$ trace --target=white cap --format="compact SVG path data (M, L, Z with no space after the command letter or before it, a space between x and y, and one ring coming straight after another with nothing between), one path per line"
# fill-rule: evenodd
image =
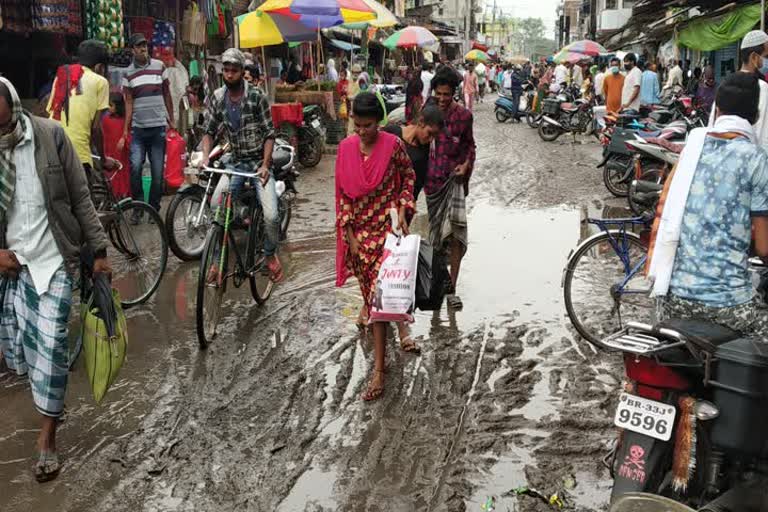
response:
M763 45L768 42L768 34L761 30L753 30L746 34L742 40L741 45L741 49L744 49L756 47Z

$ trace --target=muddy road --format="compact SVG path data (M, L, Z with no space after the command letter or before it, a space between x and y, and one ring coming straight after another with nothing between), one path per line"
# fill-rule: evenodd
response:
M558 491L569 510L604 511L611 482L600 461L613 437L612 401L622 376L619 364L576 338L565 316L559 279L568 254L582 236L581 217L602 210L609 195L595 166L600 152L595 142L572 144L570 137L546 144L526 125L496 123L489 100L476 111L477 165L468 202L470 244L458 289L466 307L460 312L419 313L412 329L423 350L420 356L401 353L390 335L386 389L382 399L370 405L360 400L372 359L372 342L353 325L361 301L356 283L334 289L333 157L303 174L289 239L281 250L288 277L264 307L255 307L246 288L228 294L224 309L224 331L206 353L198 352L193 323L197 265L180 263L172 257L159 293L149 304L129 311L130 353L118 384L100 407L90 398L82 366L71 376L66 419L58 436L65 467L57 481L41 486L34 482L31 456L38 425L26 382L6 374L0 377L0 487L0 510L123 511L480 511L490 497L499 511L555 510L532 497L504 495L512 489L527 485L549 495ZM414 229L426 235L426 206L421 199Z

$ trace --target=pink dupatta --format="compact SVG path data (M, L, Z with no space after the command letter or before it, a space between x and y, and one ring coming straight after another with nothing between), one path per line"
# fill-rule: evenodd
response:
M395 135L379 131L377 140L369 157L364 161L360 147L360 139L358 135L353 135L343 140L339 145L335 173L336 192L337 236L336 269L336 286L343 286L350 274L347 268L346 261L348 246L341 227L338 222L341 206L340 202L342 194L353 200L366 196L375 190L383 180L399 140Z

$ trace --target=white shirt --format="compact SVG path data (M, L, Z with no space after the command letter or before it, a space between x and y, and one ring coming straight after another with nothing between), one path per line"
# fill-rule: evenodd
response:
M422 95L425 103L431 95L431 82L434 77L434 74L428 71L422 71L421 75L421 79L423 84L423 88Z
M679 65L675 65L669 72L668 80L664 88L671 88L675 86L683 87L683 71Z
M603 84L605 76L605 73L601 72L595 76L595 82L594 82L596 94L601 95L603 95Z
M555 69L553 83L550 84L550 90L553 92L560 92L561 84L567 81L567 76L568 70L563 64L559 64Z
M508 70L504 72L503 77L503 87L506 89L511 89L512 85L512 70Z
M573 84L580 88L583 83L583 76L582 71L580 66L574 65L572 69L572 80Z
M34 136L31 122L25 113L20 119L25 125L25 139L14 149L14 159L16 170L16 183L13 201L8 213L7 232L8 249L15 254L20 264L27 266L38 294L42 295L47 292L52 278L55 273L63 263L63 259L50 229L43 189L36 169Z
M636 66L626 74L622 91L622 105L627 105L626 108L630 109L639 110L640 106L640 99L639 88L641 84L642 77L642 73L639 68ZM635 91L635 87L638 87L638 93L632 103L630 105L629 101Z

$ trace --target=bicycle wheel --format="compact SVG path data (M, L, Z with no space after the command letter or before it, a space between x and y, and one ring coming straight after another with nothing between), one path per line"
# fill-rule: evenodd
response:
M246 266L249 276L249 282L252 295L257 304L261 305L265 303L271 295L274 285L270 278L263 249L265 234L265 228L264 224L263 213L260 207L255 207L252 216L249 232L248 253L246 256Z
M201 259L198 280L196 304L196 329L200 349L204 350L216 337L222 299L226 289L228 275L228 255L223 253L224 249L224 228L215 224L210 226L206 239Z
M201 216L201 207L205 198L205 191L199 187L193 187L175 195L169 206L166 216L166 224L168 240L170 248L175 255L183 261L191 261L199 258L202 253L209 224L212 217L210 205L206 200Z
M650 283L644 275L647 248L641 243L639 235L629 232L623 235L616 229L592 237L581 244L569 261L565 271L563 287L566 310L573 326L583 338L600 348L606 348L601 339L620 330L626 321L652 322L654 309L653 300L650 296Z
M116 208L114 219L108 226L108 235L115 249L109 256L113 271L113 285L120 293L122 305L126 308L146 302L159 287L167 263L168 247L162 220L158 213L149 205L142 202L134 201ZM135 215L140 215L141 222L135 225L131 223Z

